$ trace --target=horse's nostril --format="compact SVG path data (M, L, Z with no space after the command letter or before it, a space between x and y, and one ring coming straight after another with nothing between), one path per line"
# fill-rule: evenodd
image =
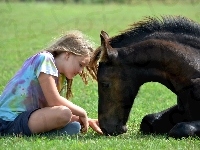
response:
M123 128L124 133L127 132L128 128L127 130L127 126L122 126L122 130Z
M126 125L122 125L124 126L117 126L117 132L120 134L126 133L127 132L127 128Z

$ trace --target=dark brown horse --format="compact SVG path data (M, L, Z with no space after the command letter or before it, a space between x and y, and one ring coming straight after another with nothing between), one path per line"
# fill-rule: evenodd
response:
M124 133L127 131L126 125L132 105L141 85L147 82L158 82L164 85L177 95L177 105L157 113L146 115L142 120L140 127L140 131L145 134L151 133L158 134L167 134L172 137L178 138L192 136L200 136L200 25L184 17L178 16L177 17L169 16L168 17L154 18L149 18L135 24L129 29L122 33L114 37L110 38L106 32L102 31L100 35L101 39L101 46L99 46L92 61L93 65L99 59L97 74L99 99L98 106L98 115L100 126L105 135L116 135Z

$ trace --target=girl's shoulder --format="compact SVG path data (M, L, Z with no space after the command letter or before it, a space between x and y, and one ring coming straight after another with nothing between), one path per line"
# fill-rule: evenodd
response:
M42 65L42 64L46 65L44 64L53 64L51 65L55 66L55 61L54 57L51 53L46 51L41 51L43 52L39 52L34 55L30 57L25 61L23 66L27 66L25 67L31 66L35 68L36 68Z
M45 57L54 58L52 54L50 52L46 51L43 51L38 53L34 56L39 57Z
M54 57L53 56L50 52L44 51L42 52L40 52L36 54L31 58L33 58L31 64L33 67L35 71L37 76L39 76L40 72L41 72L52 75L57 77L58 75L58 71L56 66Z
M43 52L39 52L34 55L27 60L28 61L34 62L37 63L37 62L50 61L55 62L53 55L49 52L45 51L41 51Z

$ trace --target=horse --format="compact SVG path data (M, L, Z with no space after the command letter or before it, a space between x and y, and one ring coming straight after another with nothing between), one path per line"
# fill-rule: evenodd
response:
M114 136L125 133L128 129L126 125L130 114L130 111L134 103L134 100L143 84L149 82L158 82L166 87L177 96L177 103L173 106L162 111L149 114L143 117L139 129L142 134L151 134L155 135L160 134L175 138L200 136L200 24L190 19L183 16L162 16L158 17L145 17L144 19L133 24L127 29L116 36L110 37L105 31L101 31L100 35L101 45L95 50L94 55L91 59L91 64L96 71L98 86L98 117L100 127L105 135Z

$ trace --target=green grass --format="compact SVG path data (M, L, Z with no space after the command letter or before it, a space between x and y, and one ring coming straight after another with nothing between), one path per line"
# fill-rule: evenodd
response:
M30 56L45 47L57 37L69 30L77 29L82 31L90 37L95 42L97 47L100 43L99 35L101 30L105 30L111 36L115 35L124 30L131 24L142 19L144 16L175 15L183 15L196 21L200 22L200 11L199 9L200 3L196 1L188 1L186 4L179 1L165 1L168 3L151 1L144 1L142 2L136 2L131 5L118 5L114 4L106 5L81 5L63 4L59 3L55 4L39 3L0 3L0 65L1 74L0 85L0 94L4 87L9 80L20 67L26 58ZM198 138L191 138L179 140L167 139L166 136L147 136L141 135L138 131L141 120L145 114L160 111L171 106L176 103L176 96L163 86L158 83L149 83L142 86L140 91L135 101L129 120L127 124L129 128L128 133L115 137L106 137L97 135L91 129L87 134L71 137L42 137L38 136L28 137L0 137L0 144L2 149L35 149L39 150L47 149L51 150L56 149L94 149L98 150L103 149L109 150L114 149L174 149L191 149L195 150L200 148L200 142ZM97 82L90 82L86 88L81 82L79 77L76 77L73 87L74 95L73 102L81 106L87 110L90 117L97 118L97 101L98 97L97 90Z

